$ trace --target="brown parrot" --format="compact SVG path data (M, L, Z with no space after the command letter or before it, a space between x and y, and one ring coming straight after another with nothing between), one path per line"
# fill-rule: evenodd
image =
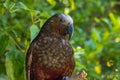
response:
M65 14L56 14L48 19L45 23L36 37L32 42L28 50L26 57L26 70L27 80L63 80L63 77L67 76L70 77L73 71L75 66L74 53L72 48L68 40L70 39L73 33L73 21L71 17Z

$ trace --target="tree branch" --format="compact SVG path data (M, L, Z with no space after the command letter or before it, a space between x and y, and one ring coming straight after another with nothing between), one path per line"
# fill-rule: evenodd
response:
M81 71L79 72L75 75L70 77L64 77L63 80L86 80L87 74L85 71Z

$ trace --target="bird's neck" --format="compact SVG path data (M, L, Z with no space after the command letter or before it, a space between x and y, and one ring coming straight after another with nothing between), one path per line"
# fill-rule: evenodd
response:
M57 38L66 40L68 39L64 36L59 35L55 33L51 33L47 32L49 33L45 32L47 33L41 33L41 31L38 35L38 38L49 37L51 37L49 36Z

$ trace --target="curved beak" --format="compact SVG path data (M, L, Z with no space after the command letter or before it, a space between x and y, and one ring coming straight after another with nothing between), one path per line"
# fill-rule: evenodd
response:
M70 40L73 34L74 30L73 24L68 24L68 26L66 28L66 35L68 35L68 39Z

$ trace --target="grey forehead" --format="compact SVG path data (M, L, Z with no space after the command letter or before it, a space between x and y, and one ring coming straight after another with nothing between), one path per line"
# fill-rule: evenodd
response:
M64 14L59 14L58 17L65 20L66 21L70 23L74 23L73 22L72 18L68 15Z

